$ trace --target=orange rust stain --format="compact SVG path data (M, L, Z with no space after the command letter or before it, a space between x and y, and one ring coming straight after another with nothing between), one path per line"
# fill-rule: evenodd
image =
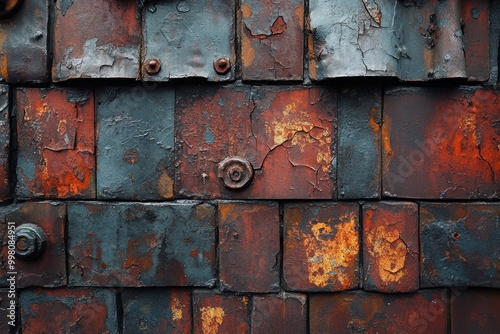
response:
M130 269L135 272L139 273L147 271L152 268L153 264L152 259L152 254L142 254L137 251L137 249L147 243L148 248L153 249L157 244L157 238L154 236L147 236L140 240L129 240L127 250L127 257L123 265L123 269Z
M179 298L175 297L173 297L170 302L170 308L172 312L172 316L171 320L174 321L181 320L183 317L183 312L182 310L184 306Z
M384 122L382 128L382 144L384 152L385 159L384 164L384 168L386 172L389 170L389 165L391 160L394 153L391 146L390 137L391 131L392 121L388 115L384 115Z
M314 32L310 31L309 32L307 37L308 45L308 49L309 69L309 74L310 78L316 80L317 78L317 58L314 49Z
M241 11L243 15L244 18L249 18L252 14L252 12L250 6L244 4L242 5L241 6Z
M299 20L299 25L302 30L304 27L304 3L301 3L295 10L295 14L296 14Z
M201 309L202 331L205 334L209 334L218 333L219 327L223 322L224 317L225 313L221 307L203 307Z
M377 108L374 106L372 106L370 114L369 125L372 130L374 133L378 133L380 131L380 127L376 120L375 121L375 117L377 113Z
M5 52L1 52L0 55L0 73L2 77L6 80L8 79L8 58ZM3 49L3 45L5 41L7 38L7 34L0 28L0 49Z
M282 34L282 33L286 31L287 27L287 25L282 16L278 16L278 17L273 23L273 24L270 28L272 35Z
M244 67L247 67L251 66L254 60L255 56L255 51L252 46L251 43L249 36L249 32L247 31L242 34L242 62Z
M167 199L172 198L173 198L173 194L174 182L171 177L170 177L166 171L163 171L158 179L157 184L157 185L160 196Z

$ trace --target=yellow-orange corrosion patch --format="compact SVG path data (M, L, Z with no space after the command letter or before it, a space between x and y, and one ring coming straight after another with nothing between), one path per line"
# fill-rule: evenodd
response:
M244 67L248 67L251 66L255 57L255 51L252 46L251 43L250 38L246 35L248 35L248 31L247 31L243 33L242 40L242 62Z
M171 300L170 304L170 308L172 312L172 319L170 320L174 321L179 320L183 318L183 314L182 309L183 306L181 302L178 297L173 297Z
M296 14L299 20L299 25L302 30L304 27L304 3L301 3L295 10L295 14Z
M244 4L242 5L241 6L241 11L243 15L244 18L249 18L252 14L252 12L250 6Z
M202 331L205 334L210 334L217 333L220 325L223 323L224 316L225 314L224 310L220 307L203 307L201 309Z
M384 153L385 159L384 164L384 168L386 172L389 170L389 165L391 160L394 153L391 146L390 137L392 122L391 118L388 117L390 116L384 115L384 123L382 127L382 142Z
M174 183L172 179L165 170L160 176L158 179L157 183L159 194L164 198L172 198L173 196L173 191Z

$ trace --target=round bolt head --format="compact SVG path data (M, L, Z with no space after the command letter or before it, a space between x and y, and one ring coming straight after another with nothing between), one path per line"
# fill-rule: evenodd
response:
M160 72L161 68L161 63L158 59L154 58L149 58L151 59L147 59L144 64L144 70L150 75L156 75Z
M31 260L35 259L41 255L45 249L46 245L46 240L45 235L43 231L39 226L32 224L24 224L19 226L15 230L15 254L17 258L24 260Z
M4 1L0 1L0 19L8 18L12 16L16 13L23 3L23 0L2 0Z
M249 185L252 180L254 175L254 171L252 165L246 159L239 157L228 157L221 161L218 165L218 176L223 186L230 189L241 189Z
M221 75L225 74L229 71L231 67L231 63L229 59L230 58L219 58L214 61L214 68L217 73Z

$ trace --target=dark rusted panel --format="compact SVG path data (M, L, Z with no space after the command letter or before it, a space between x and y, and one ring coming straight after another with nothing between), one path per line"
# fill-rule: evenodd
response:
M499 78L500 78L499 62L500 62L500 1L491 1L490 8L490 26L489 35L490 45L489 49L490 53L490 69L489 84L494 85L498 85L500 82Z
M284 214L284 239L283 278L287 288L291 290L308 291L337 291L351 289L359 287L359 259L360 251L359 228L359 208L357 204L349 203L300 203L285 205Z
M498 267L500 255L500 231L498 227L500 223L500 204L472 203L442 203L438 204L426 203L421 205L420 213L421 271L420 283L422 287L449 286L461 286L500 287L500 271Z
M21 311L22 332L27 334L30 333L79 333L83 334L106 333L118 333L117 306L116 297L114 292L110 290L100 289L93 290L85 289L45 289L23 290L20 295Z
M103 0L95 2L90 2L86 0L62 0L56 2L54 38L54 58L52 72L54 82L80 78L130 78L135 79L139 73L140 24L138 19L137 4L136 0Z
M342 90L339 95L338 118L339 125L338 134L338 155L337 164L338 186L338 196L342 199L375 198L379 198L381 193L381 148L381 122L382 92L380 88L351 88Z
M500 92L478 88L458 87L460 88L401 88L390 90L386 95L384 101L383 150L383 188L385 196L409 198L427 198L431 199L442 198L464 199L483 198L500 198L500 123Z
M365 290L379 291L388 293L407 292L418 290L419 284L418 207L416 203L402 202L380 202L376 203L364 203L363 208L363 252L364 286Z
M252 306L251 325L252 333L256 334L279 333L307 333L307 314L306 295L282 293L279 295L254 295L252 299Z
M16 298L15 288L11 289L0 289L0 333L13 334L17 332L16 330L19 320L19 316L17 307L18 303L17 296Z
M46 82L48 78L47 43L48 27L48 11L49 1L43 0L31 0L29 1L24 1L18 11L8 18L0 20L0 78L9 83Z
M242 76L244 80L303 80L303 72L304 40L303 34L304 26L304 0L283 0L275 1L243 0L240 8L241 22Z
M68 208L69 252L69 285L85 286L213 286L215 282L215 209L211 205L195 202L160 204L116 203L70 203Z
M122 292L123 314L123 333L145 333L150 334L161 333L178 334L191 333L192 329L191 302L191 293L187 290L183 290L173 289L169 290L161 289L128 289Z
M246 334L250 333L250 314L249 297L245 296L212 294L211 292L199 291L194 291L193 298L194 334L232 333L237 334Z
M183 1L166 1L146 3L143 12L144 19L143 34L144 38L142 56L143 64L149 59L157 59L161 64L160 72L152 74L143 66L142 75L144 81L168 81L172 79L189 78L202 78L211 81L226 81L234 78L235 52L234 48L235 20L235 0L187 0ZM218 73L214 62L224 57L229 60L230 69Z
M109 87L96 89L96 102L98 127L97 154L97 192L99 198L124 199L157 200L173 197L174 161L174 127L173 123L175 98L173 89L160 87L147 92L143 87Z
M221 287L225 290L241 292L277 292L280 288L279 270L280 236L279 209L277 203L247 203L221 202L219 206L219 259Z
M329 88L316 87L312 88L277 86L256 87L244 86L218 87L196 86L184 86L177 89L178 134L180 166L177 170L176 195L208 198L333 198L335 193L335 185L334 148L336 144L336 132L334 124L336 120L336 93ZM249 187L235 191L224 187L218 178L218 163L231 156L237 156L248 160L254 168L255 175Z
M321 294L311 295L309 307L310 317L310 334L329 333L399 333L403 334L426 333L447 334L448 306L449 301L447 290L442 290L423 290L418 293L406 294L384 294L361 291L356 291L333 294Z
M61 203L51 202L32 202L8 206L0 208L0 236L3 241L2 248L0 254L0 286L7 286L8 272L17 272L16 279L16 286L20 288L32 286L55 287L67 284L66 269L65 238L66 205ZM33 224L37 226L44 232L46 239L46 246L44 251L36 259L30 260L24 260L16 257L12 268L8 261L8 240L9 235L8 230L14 226L18 227L24 224Z
M484 333L497 333L500 327L500 290L490 289L469 289L462 291L456 291L452 290L450 298L451 312L451 329L453 334Z
M16 90L16 104L18 140L17 181L17 194L24 198L95 198L95 177L94 100L93 91L85 88L54 88L48 89L26 88Z
M10 186L9 163L10 133L9 110L9 85L0 85L0 202L10 198Z

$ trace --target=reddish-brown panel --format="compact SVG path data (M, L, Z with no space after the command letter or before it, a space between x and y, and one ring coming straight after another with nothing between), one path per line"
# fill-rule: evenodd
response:
M140 36L141 31L136 0L130 0L115 1L111 0L103 0L95 2L90 2L86 0L64 0L56 2L54 34L54 59L52 71L54 81L62 81L77 78L134 78L138 76Z
M178 334L191 333L192 329L191 302L191 294L189 290L173 289L143 289L128 289L122 292L123 314L123 325L124 333L143 333L152 334L161 333Z
M499 266L500 252L500 203L422 203L420 207L420 242L421 248L420 259L421 263L420 278L420 287L459 286L472 286L500 288L500 270Z
M51 202L50 203L42 202L28 202L22 204L9 206L0 208L0 236L3 242L0 252L0 286L4 286L8 285L9 272L17 272L16 279L16 286L19 288L34 286L55 287L65 285L67 281L66 267L65 238L66 204ZM9 235L8 230L15 227L20 227L24 224L33 224L42 229L46 239L46 244L45 249L38 258L30 260L24 260L16 257L13 264L8 262L8 245Z
M332 198L335 193L334 147L336 143L336 133L334 125L336 118L336 92L330 88L316 87L311 88L276 86L257 87L243 86L220 87L194 86L184 86L177 90L177 110L179 153L179 166L177 173L176 194L183 196L209 198ZM244 158L253 166L254 172L253 180L248 187L241 189L226 189L218 178L218 163L226 158L235 156Z
M461 0L461 9L464 50L466 55L466 61L467 73L469 80L483 81L488 80L490 72L489 63L489 49L490 45L488 37L489 33L489 16L490 10L489 5L489 1L479 0Z
M229 333L240 334L250 333L249 297L245 296L229 295L222 295L201 291L195 291L193 297L194 334L201 334Z
M283 274L286 287L291 290L308 291L337 291L356 288L360 286L359 277L359 256L360 251L359 228L359 208L357 204L351 203L299 203L295 204L287 204L284 209L284 245Z
M307 333L307 301L305 295L282 293L279 295L258 295L253 296L252 312L251 319L251 328L253 334L282 333Z
M383 180L384 194L391 197L440 199L441 198L466 199L483 198L500 198L500 92L481 88L459 87L457 88L399 88L391 90L386 94L384 101L383 150Z
M304 23L304 0L282 0L276 1L242 0L240 13L242 22L240 26L241 32L242 76L244 80L303 80L303 59L304 39L303 35Z
M450 298L451 312L451 329L453 334L482 333L498 333L500 326L500 290L490 289L469 289L461 291L452 289Z
M16 307L17 303L18 303L15 290L15 283L11 289L0 289L0 319L2 319L0 322L0 332L8 334L9 333L16 333L16 327L18 323L19 316Z
M389 293L414 291L419 289L418 224L418 204L406 202L379 202L377 203L367 203L363 205L363 252L364 286L365 290L379 291Z
M9 111L9 85L0 85L0 202L10 197L10 188L9 165L10 132Z
M94 123L94 95L92 90L84 88L53 88L49 89L27 88L16 90L16 104L18 138L17 183L17 194L24 198L95 198L95 146Z
M219 203L219 251L220 281L223 289L240 292L276 292L280 290L279 270L280 236L279 213L278 205L274 203Z
M36 333L79 333L83 334L106 333L118 333L117 307L115 292L109 290L99 289L95 290L83 289L36 289L22 291L20 296L22 332L27 334Z
M423 333L447 334L448 308L448 294L447 289L442 290L423 290L417 293L407 294L384 294L361 291L356 291L331 294L318 294L310 296L309 312L310 334L329 333L400 333L404 334Z

